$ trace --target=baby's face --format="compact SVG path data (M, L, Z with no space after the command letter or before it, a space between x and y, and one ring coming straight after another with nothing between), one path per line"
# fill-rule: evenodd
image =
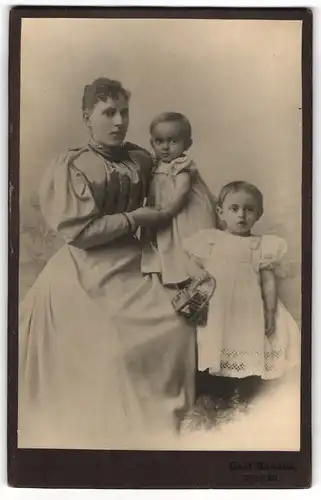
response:
M221 220L225 223L227 231L233 234L241 236L246 236L250 234L252 228L259 217L259 209L256 198L252 194L243 190L241 191L231 192L227 194L221 207L218 207L218 214Z
M178 122L161 122L154 126L151 139L151 144L154 150L156 158L166 163L168 163L182 155L187 148L184 136L182 132L181 124Z

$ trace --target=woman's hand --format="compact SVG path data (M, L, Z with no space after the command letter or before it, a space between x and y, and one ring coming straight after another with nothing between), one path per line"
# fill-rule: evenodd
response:
M131 215L138 226L145 227L160 227L167 224L171 220L171 216L167 212L160 209L149 207L141 207L131 212Z
M275 313L271 311L266 311L265 314L265 334L268 338L269 337L275 332Z

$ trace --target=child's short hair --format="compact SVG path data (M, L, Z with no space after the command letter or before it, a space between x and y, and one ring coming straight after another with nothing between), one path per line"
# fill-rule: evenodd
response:
M255 186L245 181L234 181L225 185L220 191L217 203L218 206L221 207L227 195L231 192L245 191L251 194L256 200L258 207L258 218L260 218L264 212L263 205L263 195L261 191Z
M152 136L154 128L160 123L167 122L179 122L181 126L182 134L184 138L185 143L187 144L191 141L192 135L192 129L190 121L188 120L186 116L180 113L176 112L163 112L155 117L151 123L150 128L150 133Z

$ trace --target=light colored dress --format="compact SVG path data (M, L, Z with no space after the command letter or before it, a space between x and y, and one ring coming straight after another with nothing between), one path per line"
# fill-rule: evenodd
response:
M216 279L217 288L210 302L207 326L198 330L198 353L200 370L209 369L212 374L241 378L256 375L266 379L278 378L291 366L299 365L300 360L300 335L296 322L280 301L278 301L276 316L276 331L269 339L265 334L264 321L264 309L260 281L260 268L276 269L286 251L286 242L279 237L272 235L241 237L215 229L199 232L184 241L184 247L188 253L200 259L201 263Z
M182 248L182 239L202 229L212 228L216 226L216 210L214 197L199 174L194 161L185 155L168 163L158 162L155 167L148 199L148 205L164 208L175 199L176 178L180 173L185 172L191 175L192 186L187 204L183 208L177 216L173 218L170 225L166 228L155 231L142 231L143 254L142 259L142 271L147 274L158 273L162 276L162 283L166 285L181 283L195 274L195 270L187 255Z
M140 270L141 248L139 241L130 233L126 217L122 212L130 212L141 205L146 194L153 162L147 152L127 142L113 157L93 145L69 151L56 159L45 173L40 190L41 208L47 223L67 242L48 263L20 305L19 336L19 447L76 448L92 449L125 448L133 446L132 440L138 437L134 447L144 446L154 436L175 433L182 413L194 403L195 331L176 315L171 305L172 291L165 289L156 278L146 283Z

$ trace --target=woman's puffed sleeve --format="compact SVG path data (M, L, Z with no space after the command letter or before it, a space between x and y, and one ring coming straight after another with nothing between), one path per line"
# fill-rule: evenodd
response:
M101 216L91 190L90 184L84 174L75 167L72 154L68 153L54 160L46 172L41 183L39 193L40 207L45 219L51 228L55 231L69 244L84 249L104 244L117 238L129 232L130 228L130 216L122 214L105 215Z
M261 237L260 252L260 258L259 269L274 269L279 266L280 266L282 259L286 253L287 249L287 245L285 241L281 238L277 236L273 235L265 235Z
M196 258L203 263L210 257L212 248L215 243L215 235L214 230L209 229L199 231L188 237L183 239L182 244L184 251L189 255Z

